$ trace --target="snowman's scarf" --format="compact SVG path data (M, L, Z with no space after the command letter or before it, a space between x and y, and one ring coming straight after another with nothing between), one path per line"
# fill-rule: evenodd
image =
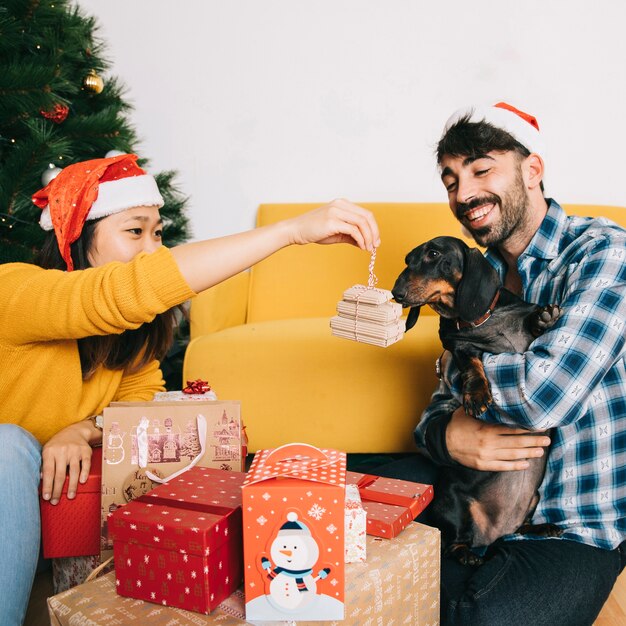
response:
M280 567L276 567L268 573L268 577L271 579L275 578L277 575L282 574L290 577L295 578L299 592L309 591L304 582L304 577L308 575L312 575L313 569L301 570L292 570L285 568Z

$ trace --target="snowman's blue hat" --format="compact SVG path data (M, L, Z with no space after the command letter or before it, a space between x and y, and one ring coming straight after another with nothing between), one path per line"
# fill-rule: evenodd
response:
M298 520L298 516L296 512L291 512L287 514L287 519L288 521L283 524L278 532L284 535L302 534L311 535L309 528L304 524Z

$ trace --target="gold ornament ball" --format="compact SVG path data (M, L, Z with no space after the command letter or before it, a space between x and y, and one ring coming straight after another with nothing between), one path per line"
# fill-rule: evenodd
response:
M93 93L98 94L102 92L104 88L104 82L100 76L94 70L90 70L88 74L83 80L83 88L89 92Z

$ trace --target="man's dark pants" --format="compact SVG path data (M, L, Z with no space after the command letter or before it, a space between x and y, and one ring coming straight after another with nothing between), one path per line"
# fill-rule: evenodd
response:
M441 570L441 625L488 626L588 626L592 624L606 601L618 576L626 564L626 541L614 550L604 550L569 540L553 539L497 542L492 546L489 557L482 566L461 566L455 559L443 558ZM437 467L427 459L416 453L369 469L369 473L436 485ZM428 509L415 520L429 525Z

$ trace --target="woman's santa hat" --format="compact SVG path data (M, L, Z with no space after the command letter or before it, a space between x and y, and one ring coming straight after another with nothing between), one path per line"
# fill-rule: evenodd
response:
M39 223L44 230L54 229L60 252L67 265L69 272L73 270L70 247L80 237L85 221L97 219L139 206L151 206L162 207L164 203L154 178L137 165L137 156L133 154L124 154L111 157L80 162L66 167L45 187L32 196L32 202L43 210Z
M535 117L516 108L504 102L500 102L491 106L466 107L458 110L448 119L445 125L443 135L447 133L450 128L461 119L465 118L471 123L485 122L506 132L532 153L538 154L543 160L545 152L545 146L539 130L539 125Z

